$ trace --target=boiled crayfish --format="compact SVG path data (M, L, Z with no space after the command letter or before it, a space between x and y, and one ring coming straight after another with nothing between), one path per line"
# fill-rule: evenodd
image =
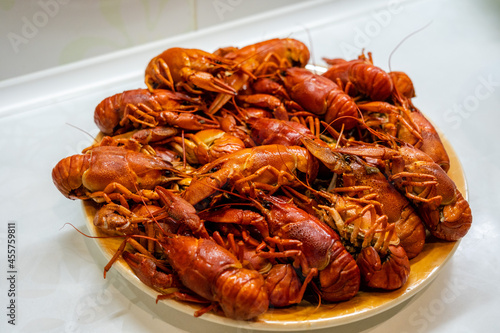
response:
M469 205L447 173L451 162L435 128L413 104L415 90L409 76L402 72L386 72L373 64L371 53L352 60L327 59L328 71L321 75L304 68L309 60L309 51L303 43L290 37L265 41L241 47L224 47L212 53L198 49L170 48L152 59L146 67L145 88L125 91L102 100L94 110L94 121L105 137L79 154L64 158L53 168L52 177L58 190L67 198L87 200L98 208L92 222L102 234L125 239L105 269L105 273L121 255L141 281L159 293L158 300L169 298L201 304L196 316L212 311L237 320L255 320L272 307L292 307L303 302L329 303L346 301L356 296L359 290L393 290L405 287L410 276L412 262L425 248L429 232L436 240L455 241L465 236L471 226L472 214Z

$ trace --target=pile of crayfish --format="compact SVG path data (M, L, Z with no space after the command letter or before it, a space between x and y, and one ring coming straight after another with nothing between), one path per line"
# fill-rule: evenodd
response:
M353 60L325 59L327 70L320 74L306 67L310 56L308 48L298 40L287 38L269 40L239 48L231 47L220 48L212 53L196 49L170 48L152 59L145 69L145 88L122 92L102 100L95 109L94 120L103 135L101 140L79 154L62 159L52 170L54 184L66 198L88 200L98 205L93 224L103 233L125 239L104 271L121 255L142 282L159 292L158 299L168 298L205 304L195 315L213 311L238 320L254 319L272 307L288 307L303 302L339 302L351 299L361 290L393 290L404 287L410 273L410 259L417 257L430 237L444 241L457 241L468 232L473 218L469 205L448 175L450 160L436 129L412 103L415 92L411 79L403 72L387 72L374 65L370 52Z

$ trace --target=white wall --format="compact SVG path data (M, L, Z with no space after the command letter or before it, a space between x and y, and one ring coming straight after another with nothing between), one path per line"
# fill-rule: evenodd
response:
M87 58L186 33L300 2L300 0L143 0L102 0L98 1L80 0L0 0L0 81L6 79L73 62Z

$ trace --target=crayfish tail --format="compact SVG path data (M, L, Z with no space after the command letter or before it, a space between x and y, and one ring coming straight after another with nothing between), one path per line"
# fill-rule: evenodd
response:
M390 245L387 253L383 259L383 261L379 254L372 246L364 248L358 256L356 261L360 269L363 284L370 288L389 290L394 290L402 287L406 282L409 276L410 270L410 263L405 251L401 246Z
M358 266L353 258L346 250L338 240L333 246L337 248L332 250L331 260L329 265L319 273L320 289L320 294L323 300L329 302L336 302L349 300L358 293L360 286L360 271Z

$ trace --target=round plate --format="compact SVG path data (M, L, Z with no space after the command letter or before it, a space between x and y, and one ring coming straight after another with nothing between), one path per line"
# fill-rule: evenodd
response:
M319 306L305 302L291 307L279 309L271 308L264 314L251 321L237 321L212 313L206 313L196 320L206 320L229 326L259 330L287 330L287 331L329 327L351 323L378 314L395 306L406 300L420 291L434 279L439 271L452 256L458 246L459 242L452 242L438 241L433 238L426 243L422 252L415 258L411 260L411 270L409 278L406 284L398 290L389 292L361 291L349 301L332 304L323 304ZM464 173L456 154L447 140L441 137L450 157L451 167L448 173L467 200L467 187ZM159 294L141 282L121 257L112 267L119 271L122 276L144 292L155 298ZM121 238L95 238L96 242L106 259L110 260L122 242ZM97 207L88 200L82 203L87 217L87 225L92 236L104 236L92 223ZM192 314L201 307L189 303L172 300L168 300L160 302L183 312Z

